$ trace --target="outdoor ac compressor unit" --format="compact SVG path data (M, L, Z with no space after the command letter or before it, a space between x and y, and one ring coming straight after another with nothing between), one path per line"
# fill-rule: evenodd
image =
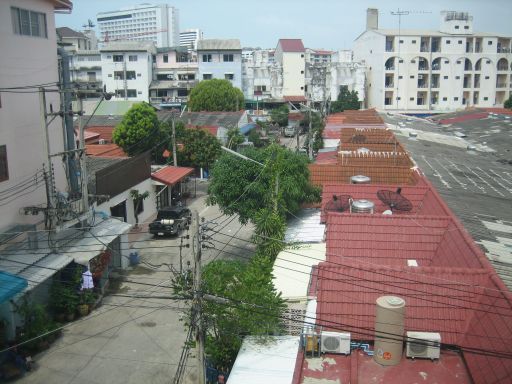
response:
M351 338L350 333L330 332L321 332L321 352L324 353L350 354L350 344Z
M406 356L413 358L440 359L440 352L441 336L439 333L421 332L415 332L409 331L407 333Z

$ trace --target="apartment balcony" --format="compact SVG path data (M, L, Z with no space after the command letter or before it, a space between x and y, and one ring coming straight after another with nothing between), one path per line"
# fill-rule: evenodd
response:
M429 52L429 46L426 44L422 44L420 47L420 52Z
M385 88L392 88L394 87L394 83L392 82L387 82L389 83L385 83Z
M431 84L431 88L439 88L439 83L438 81L436 82L432 82Z
M423 84L419 84L418 83L417 88L428 88L428 84L424 83Z
M186 103L188 99L187 97L150 97L150 103L155 105L159 105L162 107L172 107L181 106L181 104Z
M393 71L395 70L395 66L394 65L392 66L385 66L385 70L388 71Z
M391 45L386 45L385 50L387 52L394 52L394 47Z
M505 82L497 82L496 84L496 88L507 88L507 83Z

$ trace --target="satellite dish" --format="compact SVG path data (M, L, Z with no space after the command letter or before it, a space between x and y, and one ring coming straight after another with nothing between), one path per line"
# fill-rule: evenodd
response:
M388 190L380 190L377 192L377 196L383 203L389 207L392 212L406 212L411 211L413 207L411 202L406 198L401 195L401 188L398 188L396 192Z

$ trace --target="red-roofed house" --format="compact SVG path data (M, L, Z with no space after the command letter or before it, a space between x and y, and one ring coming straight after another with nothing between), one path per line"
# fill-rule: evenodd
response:
M301 39L280 39L278 42L275 53L275 60L282 68L282 89L279 97L288 98L293 102L303 102L302 98L305 98L305 73L306 69L305 64L305 49Z

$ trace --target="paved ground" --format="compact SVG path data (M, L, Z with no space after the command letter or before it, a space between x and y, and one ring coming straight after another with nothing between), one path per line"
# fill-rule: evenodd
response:
M416 163L438 190L450 207L460 219L476 241L481 245L491 262L506 284L512 290L512 152L512 121L504 116L490 116L484 119L472 120L450 125L442 126L420 119L384 115L385 120L408 150ZM409 136L411 131L418 133L416 139ZM473 145L472 149L468 150L468 145Z
M187 303L169 298L172 293L170 286L171 267L178 269L180 264L179 245L181 238L153 238L142 229L135 247L140 248L141 263L120 274L111 287L115 293L105 297L101 306L88 316L72 323L64 329L62 337L45 352L35 356L35 369L18 382L23 383L67 383L71 384L114 383L172 383L188 331L181 320L188 309ZM188 202L190 208L198 210L207 221L214 220L208 225L219 233L210 232L214 248L205 250L203 259L205 263L217 258L249 257L252 249L247 242L233 238L249 239L252 233L252 226L241 227L236 218L228 218L221 215L216 207L205 207L206 182L199 182L197 197ZM191 383L196 381L196 365L195 352L193 349L187 361L184 383ZM192 260L191 249L184 248L182 255L183 265ZM183 239L184 245L191 240Z

